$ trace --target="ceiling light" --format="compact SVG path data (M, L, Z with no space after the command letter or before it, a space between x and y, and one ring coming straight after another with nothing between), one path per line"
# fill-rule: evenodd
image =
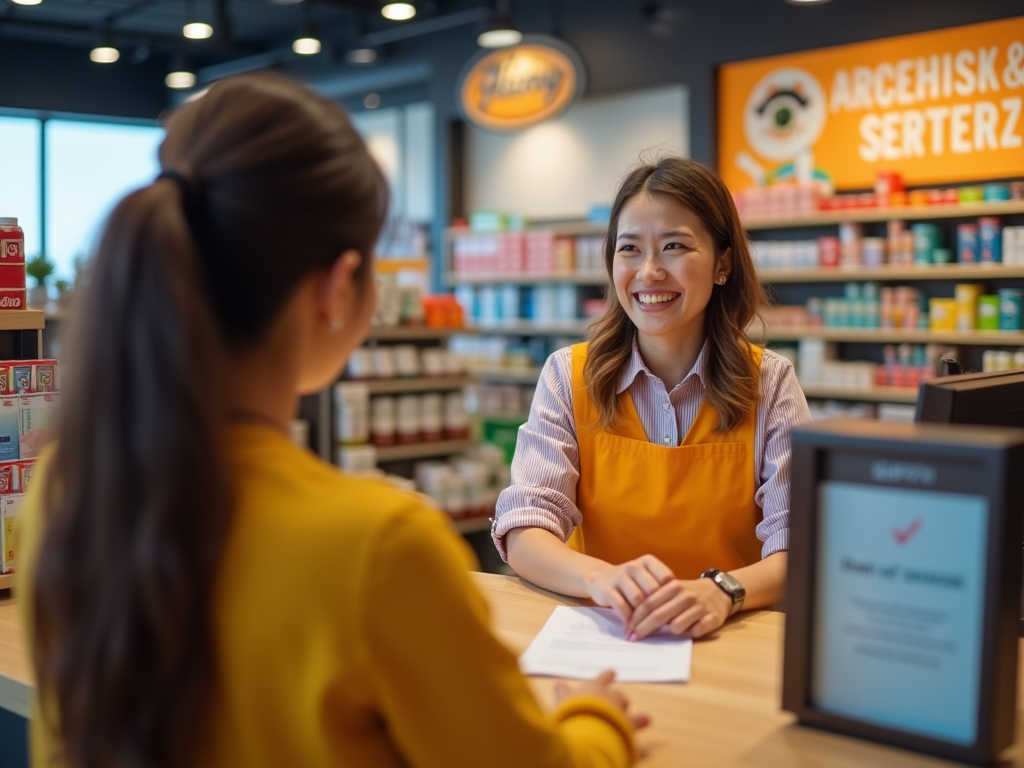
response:
M96 63L107 64L116 62L120 56L118 49L108 44L102 44L93 48L90 53L90 60Z
M377 51L373 48L359 48L348 51L345 58L351 63L361 65L371 64L375 62L377 58Z
M510 25L510 26L502 28L489 29L481 33L477 38L477 42L480 47L489 48L501 48L516 45L521 42L523 37L522 33Z
M315 37L309 36L297 38L293 43L292 48L296 54L305 55L314 55L320 53L321 49L321 41Z
M378 108L381 104L381 97L376 93L369 93L364 97L363 104L365 108L370 110Z
M394 21L404 21L413 18L416 14L416 9L413 4L405 2L389 2L383 6L381 13L384 18Z
M15 4L22 5L36 5L40 4L43 0L12 0Z
M501 48L519 44L524 36L516 27L512 19L509 0L497 0L493 16L482 33L477 38L478 46L486 48Z
M209 39L213 34L213 27L207 23L199 22L192 22L184 25L183 30L183 36L189 39L200 40Z
M188 89L194 87L196 80L196 74L188 70L176 70L169 72L165 79L165 83L169 88L176 89Z

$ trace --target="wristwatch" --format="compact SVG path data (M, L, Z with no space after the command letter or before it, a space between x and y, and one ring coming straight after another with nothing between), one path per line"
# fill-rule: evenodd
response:
M699 578L709 578L732 599L732 608L730 612L730 616L741 610L744 603L746 593L744 588L739 581L729 574L718 569L712 568L702 573Z

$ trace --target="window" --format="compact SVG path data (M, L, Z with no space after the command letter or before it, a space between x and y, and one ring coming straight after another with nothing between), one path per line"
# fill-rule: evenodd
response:
M16 217L25 233L25 251L28 258L38 254L41 247L40 150L40 121L32 118L0 116L0 217Z
M45 122L46 214L46 248L59 276L70 278L73 274L73 259L90 255L107 216L115 205L125 194L152 181L159 171L157 150L165 132L157 127L52 119Z

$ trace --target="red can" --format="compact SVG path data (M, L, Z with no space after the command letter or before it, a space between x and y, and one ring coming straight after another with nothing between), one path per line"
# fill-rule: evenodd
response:
M18 220L14 217L0 217L0 264L25 264L24 245L24 233L18 225Z

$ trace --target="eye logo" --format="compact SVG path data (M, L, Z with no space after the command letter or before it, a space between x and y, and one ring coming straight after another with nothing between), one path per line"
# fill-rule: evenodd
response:
M765 159L778 162L792 159L802 152L810 150L821 134L826 121L826 101L823 89L816 79L805 70L790 67L774 70L764 77L750 93L744 111L744 132L750 147Z

